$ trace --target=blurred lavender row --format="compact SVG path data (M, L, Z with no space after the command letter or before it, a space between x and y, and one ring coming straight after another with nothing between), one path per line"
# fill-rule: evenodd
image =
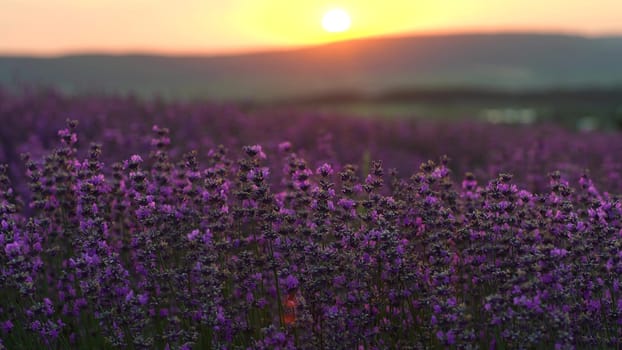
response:
M237 153L245 144L259 144L273 152L282 141L289 141L313 167L327 161L339 164L355 164L365 172L370 160L381 159L387 168L396 168L403 177L409 177L425 161L447 155L451 158L449 166L458 177L470 172L483 179L494 177L501 172L513 173L516 182L532 190L546 190L547 173L557 170L575 182L587 168L601 189L619 192L622 188L620 173L622 169L622 134L613 132L579 132L563 129L554 125L499 125L465 121L433 121L422 119L400 119L362 118L355 115L316 113L288 108L278 108L247 111L243 105L204 103L168 103L160 101L142 101L132 98L106 97L64 97L53 92L35 92L21 95L0 94L0 118L4 126L0 129L0 163L10 164L12 180L20 182L23 172L20 154L26 151L39 158L56 145L55 131L63 127L67 118L81 122L81 142L85 150L90 142L103 144L103 161L108 164L135 154L149 151L150 136L148 132L154 124L169 127L175 146L170 151L174 158L192 149L204 154L221 144Z

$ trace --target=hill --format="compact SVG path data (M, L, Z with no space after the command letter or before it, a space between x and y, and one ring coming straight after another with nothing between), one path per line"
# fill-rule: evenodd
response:
M0 85L11 87L27 84L56 87L68 92L105 92L126 93L131 91L141 95L159 94L166 97L233 99L265 99L298 97L347 91L368 94L374 94L390 90L418 88L475 88L516 90L597 87L622 87L622 37L606 37L590 38L570 35L509 33L505 34L470 34L372 38L355 40L287 51L278 51L229 56L162 56L141 54L123 55L88 54L38 58L34 57L0 57Z

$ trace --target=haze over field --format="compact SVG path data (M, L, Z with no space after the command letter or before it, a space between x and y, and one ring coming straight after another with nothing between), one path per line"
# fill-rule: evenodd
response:
M43 1L39 0L5 0L0 11L0 87L18 89L24 85L53 87L69 93L133 93L143 96L160 95L173 98L205 98L235 100L259 100L343 94L376 94L405 89L489 89L512 90L596 88L615 89L622 85L622 24L619 20L622 4L616 0L583 1L579 0L507 0L491 2L484 0L392 0L388 1L364 0L317 1L313 0L233 0L221 2L189 0L178 6L166 1L78 0Z
M7 86L20 86L24 84L51 86L70 92L134 92L147 96L155 93L171 97L207 97L221 99L276 99L342 92L378 93L394 89L425 88L482 88L518 90L585 87L614 88L622 86L622 37L600 37L592 38L568 35L507 33L417 36L361 39L323 45L315 47L226 56L179 56L87 54L43 58L12 56L0 58L0 84Z

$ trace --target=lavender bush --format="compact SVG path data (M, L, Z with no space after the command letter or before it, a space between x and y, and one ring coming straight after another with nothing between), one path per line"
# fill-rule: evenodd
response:
M0 96L1 140L0 159L9 165L0 167L0 348L15 349L388 349L529 349L533 348L560 349L620 348L622 336L622 217L619 134L577 134L551 126L512 128L473 123L438 123L404 120L383 121L340 116L311 115L293 110L243 112L234 106L199 103L181 104L97 96L69 98L50 93Z

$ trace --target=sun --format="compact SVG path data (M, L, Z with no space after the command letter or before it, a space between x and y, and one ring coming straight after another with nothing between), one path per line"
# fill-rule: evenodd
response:
M323 28L327 31L333 33L343 32L349 29L351 24L351 20L349 14L345 10L341 9L334 9L329 11L323 16L322 23Z

